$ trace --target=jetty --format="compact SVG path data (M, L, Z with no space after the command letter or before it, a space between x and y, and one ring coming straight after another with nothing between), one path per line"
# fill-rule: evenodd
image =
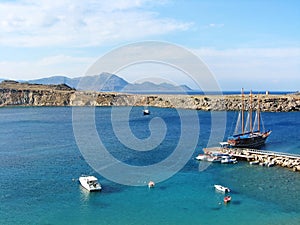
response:
M218 147L213 147L209 148L204 148L203 150L206 154L213 153L221 153L228 154L240 160L248 161L251 164L259 164L263 166L267 166L269 167L277 165L279 166L288 168L294 171L300 171L300 155L298 154L294 154L264 150L263 150L244 148L219 147Z

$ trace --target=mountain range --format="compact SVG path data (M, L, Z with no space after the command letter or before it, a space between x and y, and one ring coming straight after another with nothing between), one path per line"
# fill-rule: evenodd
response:
M151 82L135 83L130 83L118 76L114 74L106 73L102 73L99 75L78 77L76 78L71 78L64 76L53 76L46 78L37 79L24 81L24 80L18 82L25 82L33 84L65 84L69 86L78 90L89 91L114 92L139 93L148 93L167 92L184 93L193 90L185 85L176 86L169 83L164 83L156 84ZM3 80L5 79L0 79L0 81Z

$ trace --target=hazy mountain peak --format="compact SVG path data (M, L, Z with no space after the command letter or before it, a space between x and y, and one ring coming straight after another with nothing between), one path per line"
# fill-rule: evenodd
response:
M75 78L69 78L65 76L60 76L60 75L43 78L32 80L27 81L28 83L41 84L65 84L69 86L78 90L98 91L111 92L153 92L151 93L160 92L183 92L191 90L188 86L184 85L177 86L167 83L156 84L149 81L146 81L142 83L135 83L133 84L128 82L122 78L114 74L104 72L98 75L77 77Z

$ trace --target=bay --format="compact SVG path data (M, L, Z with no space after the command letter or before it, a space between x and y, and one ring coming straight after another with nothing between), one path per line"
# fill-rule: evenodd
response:
M276 167L270 168L250 165L243 161L233 165L213 164L203 171L199 171L199 162L193 159L207 145L211 129L211 112L198 111L200 130L199 138L192 157L179 172L169 179L156 184L155 188L149 190L147 186L128 186L112 182L98 174L87 162L77 146L73 130L72 107L8 107L0 109L0 224L296 224L300 224L300 174L284 168ZM171 154L178 143L181 133L181 119L176 109L151 108L150 116L142 116L142 107L132 107L129 118L122 115L122 110L127 111L127 107L121 108L117 123L128 122L133 134L141 139L151 136L149 124L154 117L162 118L167 128L166 135L162 143L153 150L142 153L134 151L123 145L115 135L111 122L111 107L100 107L95 109L95 124L101 138L107 149L110 149L113 156L130 165L145 166L153 164L165 159ZM263 113L265 127L273 131L263 149L300 154L300 142L299 138L300 112L290 112L288 113ZM83 173L97 176L103 187L102 193L88 193L79 186L78 177ZM223 195L215 191L213 187L217 182L232 188L232 202L226 206L223 202ZM233 131L237 112L225 112L226 116L226 124L225 137ZM189 110L182 110L187 117L193 112ZM194 124L188 124L190 132L194 131Z

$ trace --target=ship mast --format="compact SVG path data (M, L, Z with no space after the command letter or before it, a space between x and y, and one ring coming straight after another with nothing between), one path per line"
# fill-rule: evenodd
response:
M250 130L251 134L253 132L252 119L252 89L250 92L250 98L249 113L249 118Z
M241 95L242 93L242 113L241 111L242 123L241 121L242 125L242 134L244 134L244 90L242 87L241 93L242 91Z
M260 132L260 99L258 94L258 102L257 115L257 119L258 121L257 120L258 124L258 132Z

